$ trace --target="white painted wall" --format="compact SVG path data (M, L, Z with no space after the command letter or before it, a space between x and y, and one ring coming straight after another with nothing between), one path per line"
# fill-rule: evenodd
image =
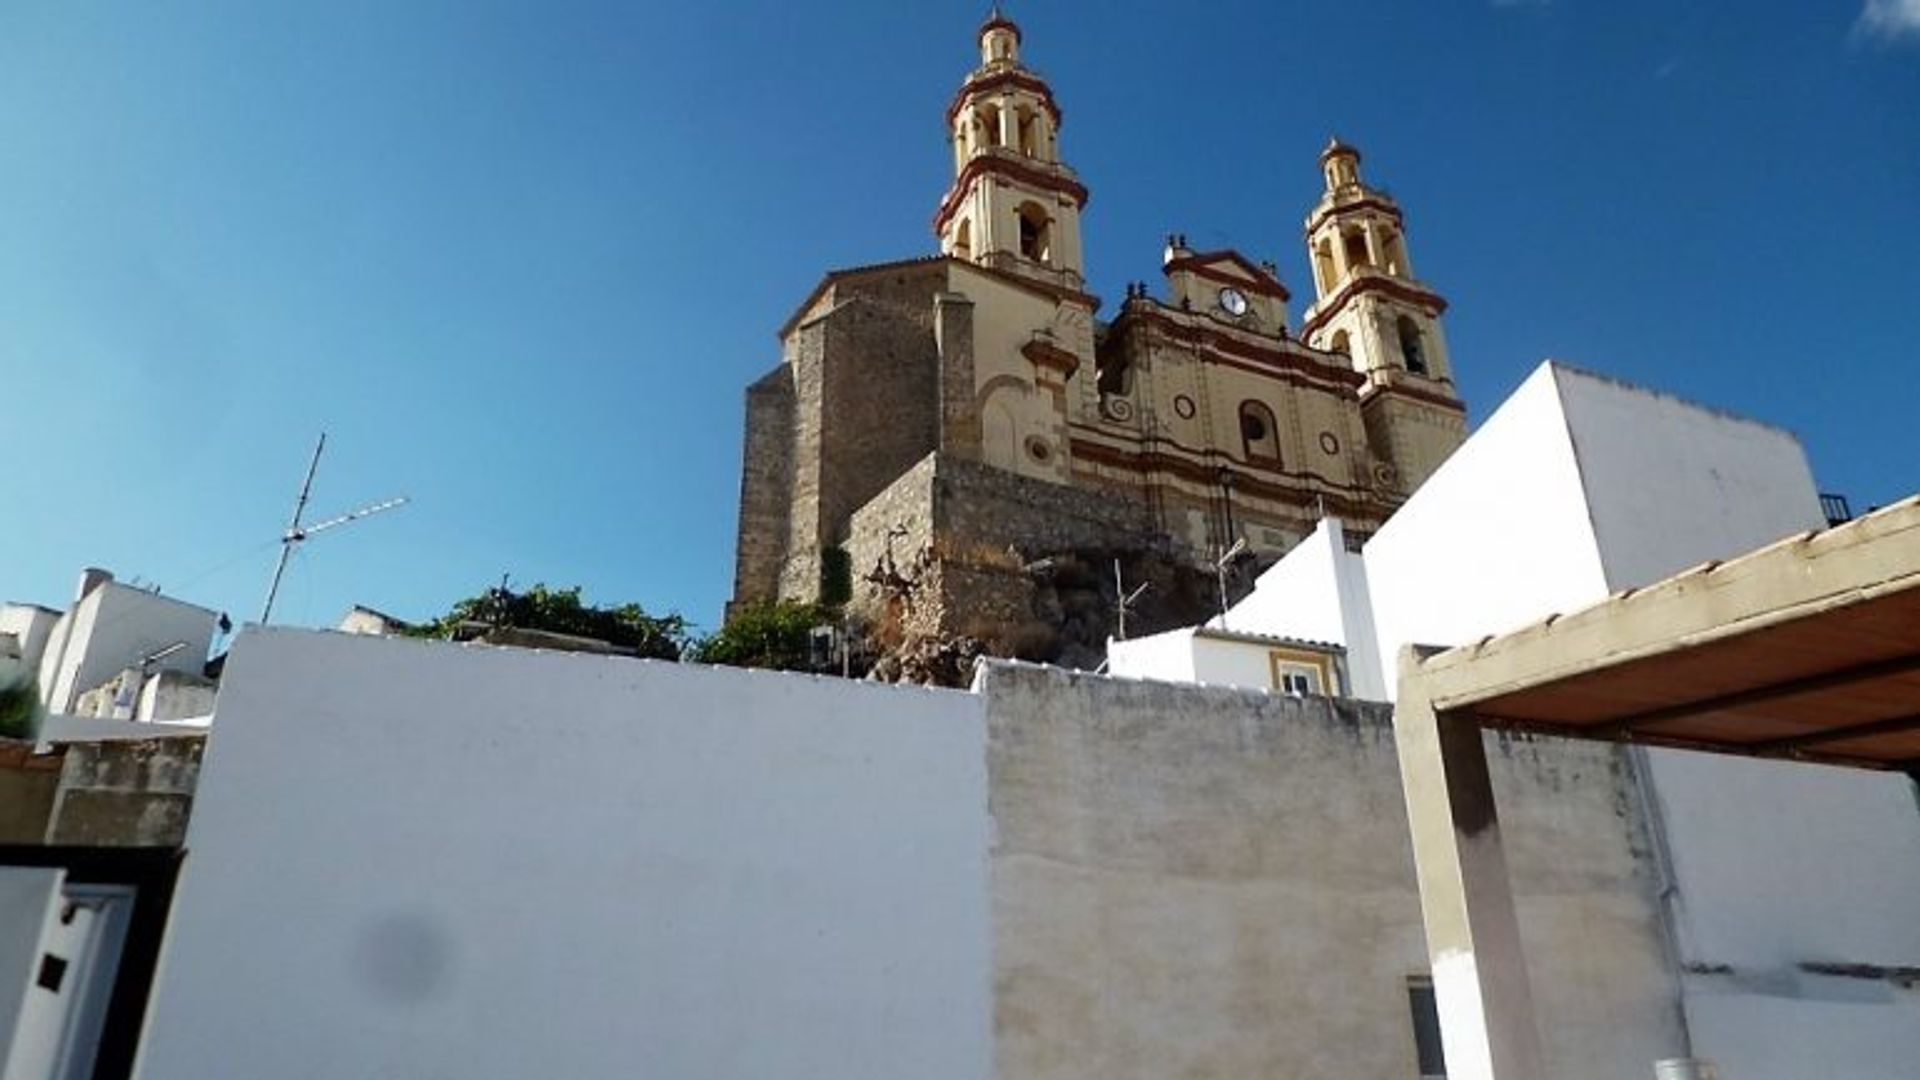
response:
M1196 679L1192 628L1182 628L1123 641L1110 638L1108 642L1108 671L1115 676L1169 681L1192 682Z
M155 665L156 670L199 672L205 664L219 614L188 603L105 579L91 589L52 629L38 676L45 704L51 712L71 712L79 695L100 685L140 659L179 641L188 645Z
M1580 475L1559 392L1556 366L1543 363L1385 524L1364 549L1386 689L1393 694L1400 648L1409 643L1452 645L1515 629L1554 611L1572 611L1607 595L1604 570L1588 517Z
M967 694L611 658L282 630L247 630L230 657L187 842L186 864L143 1050L143 1080L241 1076L468 1078L589 1077L986 1078L991 1068L985 740L981 701Z
M1237 687L1264 690L1274 689L1268 647L1253 642L1196 636L1192 640L1194 681L1204 685Z
M1359 554L1347 550L1343 527L1337 518L1325 518L1313 532L1259 577L1252 592L1228 612L1227 625L1236 631L1338 644L1347 648L1348 696L1377 701L1388 700L1383 669L1379 658L1370 587L1365 562Z
M51 633L60 616L59 612L38 605L10 603L0 606L0 634L13 634L19 642L20 658L29 669L37 671Z
M1568 368L1544 364L1383 528L1365 550L1383 655L1392 658L1403 641L1455 645L1590 604L1621 588L1642 586L1709 559L1728 558L1824 522L1805 453L1787 432ZM1884 981L1811 977L1799 965L1815 961L1920 967L1920 816L1911 782L1899 777L1654 750L1644 758L1664 830L1674 896L1672 910L1696 1052L1740 1080L1795 1080L1816 1074L1887 1080L1913 1076L1920 1000Z
M30 1021L31 1007L44 946L56 926L66 871L56 868L0 866L0 1074L11 1076L10 1065L17 1058L25 1058L45 1043L46 1032Z

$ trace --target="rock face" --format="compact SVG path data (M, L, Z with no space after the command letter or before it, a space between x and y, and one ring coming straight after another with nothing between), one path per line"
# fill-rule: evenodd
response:
M975 555L971 574L954 575L954 561L917 558L907 567L880 565L865 583L884 595L884 601L864 624L865 651L874 658L869 676L885 681L952 686L968 685L976 659L991 655L1090 670L1104 663L1108 639L1118 633L1119 590L1144 589L1127 608L1127 633L1135 637L1202 622L1218 610L1218 582L1212 574L1160 551L1122 550L1109 547L1078 547L1052 551L1005 549L996 559ZM1229 596L1237 598L1253 575L1242 567L1229 575ZM983 594L992 596L991 614L981 614Z

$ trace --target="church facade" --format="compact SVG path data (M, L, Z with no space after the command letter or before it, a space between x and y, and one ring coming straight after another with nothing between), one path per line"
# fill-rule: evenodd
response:
M1020 28L996 13L979 31L980 59L945 112L955 177L932 217L938 255L830 272L781 330L782 364L749 388L734 605L780 600L846 600L860 614L906 621L905 632L965 634L1030 618L1032 567L1061 552L1144 553L1202 568L1241 541L1265 561L1280 555L1331 514L1364 538L1465 438L1466 425L1440 320L1447 302L1413 275L1403 215L1393 199L1361 178L1359 151L1336 140L1319 155L1324 191L1304 223L1316 299L1296 326L1276 267L1231 250L1201 251L1169 236L1158 288L1133 283L1109 319L1088 289L1080 223L1089 189L1061 156L1061 112L1049 84L1022 64Z

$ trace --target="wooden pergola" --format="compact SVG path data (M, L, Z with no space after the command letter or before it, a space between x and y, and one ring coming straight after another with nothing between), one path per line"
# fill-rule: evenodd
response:
M1645 588L1624 591L1575 614L1555 615L1511 633L1444 651L1410 646L1402 653L1395 726L1450 1077L1538 1080L1542 1057L1480 732L1494 729L1920 774L1920 495L1843 525L1797 535L1734 559L1699 566Z

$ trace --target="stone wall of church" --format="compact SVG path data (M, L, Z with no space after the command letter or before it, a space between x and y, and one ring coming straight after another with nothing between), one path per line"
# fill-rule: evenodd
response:
M750 386L747 390L734 604L752 604L772 600L777 594L789 523L793 482L794 396L792 369L785 363Z
M929 454L853 515L845 545L855 576L853 611L867 620L887 619L907 635L964 635L977 636L1034 621L1034 586L1027 564L1051 554L1094 551L1170 552L1169 540L1154 530L1144 502L1126 493L1066 487L941 454ZM890 535L895 577L889 584L869 579L883 576Z

